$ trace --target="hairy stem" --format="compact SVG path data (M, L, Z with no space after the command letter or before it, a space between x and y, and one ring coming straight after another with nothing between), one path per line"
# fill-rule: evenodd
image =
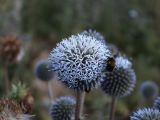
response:
M115 111L116 101L116 97L112 96L111 107L110 113L109 120L114 120L115 118Z
M76 98L77 96L76 101L76 107L75 116L75 120L80 120L81 115L83 111L83 108L85 96L85 92L77 91L77 95Z

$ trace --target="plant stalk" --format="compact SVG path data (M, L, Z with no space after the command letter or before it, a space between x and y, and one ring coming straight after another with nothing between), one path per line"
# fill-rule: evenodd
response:
M109 120L114 120L115 118L115 114L116 102L116 97L114 96L112 96L111 107L110 113Z
M5 88L5 95L8 96L9 92L9 88L10 84L9 79L8 67L7 62L4 66L4 74Z
M53 93L52 84L52 80L48 81L48 94L51 101L53 100Z
M77 93L76 100L76 107L75 116L75 120L80 120L81 115L82 115L84 103L85 96L85 92L82 92L77 90L77 91L76 95Z

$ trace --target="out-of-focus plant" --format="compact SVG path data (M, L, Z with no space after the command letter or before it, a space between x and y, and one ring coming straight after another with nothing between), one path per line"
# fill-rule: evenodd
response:
M0 50L0 54L1 58L0 59L3 64L4 74L5 89L6 95L8 95L10 87L11 83L10 85L9 75L9 71L8 69L9 65L14 64L17 62L18 55L20 54L21 49L21 45L19 39L15 36L6 36L5 38L1 38Z
M126 58L121 56L117 56L119 57L115 58L115 67L112 72L107 71L104 79L101 83L101 87L104 92L112 97L111 105L110 120L114 120L115 114L114 116L115 108L115 103L117 98L122 97L128 96L133 90L135 86L136 82L136 76L134 71L132 67L132 63Z
M0 114L1 112L0 117L0 119L3 120L32 120L30 119L34 117L32 115L23 113L22 107L21 107L19 103L18 104L15 100L7 99L2 99L4 100L0 100Z
M42 82L47 82L48 84L48 93L51 100L53 99L52 83L52 79L53 79L55 75L53 71L51 69L50 71L51 65L50 60L49 62L46 58L45 60L42 60L38 61L36 65L35 66L34 70L35 74L38 79L44 81Z
M15 99L16 101L20 101L23 97L27 95L28 90L25 84L23 84L20 82L16 84L12 84L11 92L10 95L11 99Z
M11 100L12 99L16 101L17 101L17 104L18 102L23 112L24 113L28 113L26 114L34 112L33 111L34 99L31 92L26 86L26 85L21 83L20 81L18 84L12 84L12 88L9 96Z
M158 95L159 93L159 89L156 83L152 81L146 81L142 83L140 89L140 93L142 97L145 101L151 101L155 99Z

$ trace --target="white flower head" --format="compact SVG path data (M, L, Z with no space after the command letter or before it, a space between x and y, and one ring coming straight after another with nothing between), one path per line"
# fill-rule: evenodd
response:
M64 83L70 88L77 90L86 91L90 91L92 87L96 87L97 84L101 78L102 70L106 69L105 68L105 62L111 55L111 54L106 45L105 45L100 41L99 41L93 37L87 35L81 34L77 34L79 35L74 35L67 39L65 39L57 45L57 46L51 53L49 57L52 66L52 70L56 71L57 74L60 80Z

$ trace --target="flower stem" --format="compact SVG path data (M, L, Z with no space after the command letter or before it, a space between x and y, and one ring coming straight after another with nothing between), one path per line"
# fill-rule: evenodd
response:
M77 96L76 101L76 107L75 116L75 120L80 120L81 115L83 111L83 108L85 96L85 92L82 92L77 90L77 94L76 98Z
M48 81L48 94L51 101L53 100L53 94L52 90L53 92L52 87L52 80L50 81Z
M9 84L10 86L9 78L8 69L8 65L6 63L4 66L4 74L5 88L5 95L8 96L9 92Z
M112 96L111 107L110 113L109 120L114 120L115 115L115 111L116 101L116 97Z

